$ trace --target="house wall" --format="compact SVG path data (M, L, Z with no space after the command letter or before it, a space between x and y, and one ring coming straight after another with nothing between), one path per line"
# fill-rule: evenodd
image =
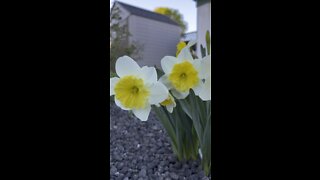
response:
M130 15L128 20L129 24L129 31L132 35L129 39L130 44L136 42L143 46L141 53L141 59L136 60L140 66L156 66L161 68L160 60L166 55L175 56L176 50L176 46L180 40L181 28L178 26L173 25L153 20L134 15Z
M206 31L209 30L211 37L211 0L210 2L203 4L197 7L197 40L198 38L197 45L197 54L200 58L201 56L201 52L200 45L201 43L203 47L206 47L206 43L205 39Z

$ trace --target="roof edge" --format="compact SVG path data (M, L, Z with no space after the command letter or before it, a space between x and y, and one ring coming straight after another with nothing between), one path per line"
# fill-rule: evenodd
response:
M114 4L112 8L114 7L115 3L116 3L128 11L130 15L135 15L139 17L143 17L149 19L156 20L154 21L162 22L164 23L173 25L181 27L180 26L177 22L176 22L167 16L166 16L162 14L151 11L147 9L142 8L130 5L131 4L124 3L116 0L115 2L114 0ZM172 22L170 23L159 20L151 18L147 16L144 16L132 13L128 8L124 7L123 5L134 7L133 8L141 9L140 10L146 11L150 13L154 13L155 14L160 15L167 18ZM124 4L122 5L120 4Z

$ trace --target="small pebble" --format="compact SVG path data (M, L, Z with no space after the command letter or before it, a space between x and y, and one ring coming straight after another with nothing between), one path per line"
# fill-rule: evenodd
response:
M179 177L176 173L172 172L171 174L170 172L170 177L175 180L178 180L179 178Z
M115 174L117 172L117 168L113 166L112 166L110 170L111 175L112 174Z
M147 169L142 169L139 173L140 178L141 177L145 177L147 173L146 170Z

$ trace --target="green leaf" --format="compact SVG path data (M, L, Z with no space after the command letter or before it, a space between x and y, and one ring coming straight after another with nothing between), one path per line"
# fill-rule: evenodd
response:
M110 98L110 102L115 102L114 97L115 96L110 96L109 100Z
M184 151L186 160L189 160L190 158L195 159L197 158L199 145L198 144L198 137L193 135L193 132L192 132L194 128L192 119L183 111L179 103L176 108L176 110L177 112L181 123L180 124L184 130L183 135L183 139Z
M204 132L203 141L203 146L201 147L203 156L203 166L206 174L207 176L210 172L211 164L211 112L209 116L209 118L206 125Z
M206 56L206 50L201 44L200 47L202 58Z
M189 106L189 103L185 100L181 99L183 100L176 100L177 104L180 104L181 106L181 107L186 114L191 118L192 118L191 110Z
M208 114L210 112L211 114L211 100L207 101L206 102L206 110Z
M206 46L208 54L209 56L210 54L210 46L211 42L210 35L209 31L206 31Z
M199 152L198 150L199 148L199 139L196 133L195 134L194 126L192 126L192 129L188 131L188 133L191 137L190 138L191 141L189 142L192 142L190 148L191 154L191 158L194 160L196 160L198 156Z
M158 107L154 106L154 110L159 118L162 124L166 130L172 142L172 144L177 151L177 137L176 137L174 128L171 123L169 119L166 115L162 108L163 107Z
M202 143L202 142L201 138L203 133L202 127L199 117L199 113L197 112L196 105L197 107L195 100L194 102L194 98L192 98L192 95L189 95L188 97L190 101L189 105L190 105L191 116L192 116L191 118L193 122L194 126L200 141L200 147ZM189 92L192 93L192 92L193 91Z
M193 123L195 133L193 132L198 138L201 151L203 156L202 163L203 168L207 176L210 172L211 168L211 108L211 101L207 101L207 102L201 100L199 97L195 96L194 92L192 91L191 91L188 97L182 100L177 100L178 103L181 104L181 107L189 118L191 118ZM198 147L196 150L198 151Z
M205 128L206 121L207 117L206 119L207 113L206 106L206 102L201 100L200 98L193 93L191 93L191 97L193 98L195 103L196 103L197 107L196 105L196 113L197 111L200 117L200 121L202 129L203 129L204 126Z
M182 160L183 156L183 141L182 137L183 139L182 133L183 135L183 129L181 128L180 119L178 115L177 114L176 109L174 109L173 114L173 116L175 120L175 134L177 138L177 147L179 156L178 157L180 161Z
M154 107L155 111L159 117L169 136L172 140L172 147L174 152L177 156L180 161L185 160L196 159L198 154L199 142L198 136L194 132L194 128L192 119L185 113L181 106L177 100L177 105L175 109L174 107L173 113L169 113L164 107Z
M165 74L162 70L156 67L155 67L157 74L158 79Z

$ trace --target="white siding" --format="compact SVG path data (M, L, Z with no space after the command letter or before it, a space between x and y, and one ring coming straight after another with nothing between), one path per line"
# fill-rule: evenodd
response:
M175 56L176 50L176 46L179 41L181 32L181 27L173 25L153 20L133 15L129 15L129 30L132 36L130 38L130 42L136 41L143 45L143 50L141 53L141 59L137 61L140 66L145 66L143 65L151 66L155 65L160 68L161 68L160 62L163 57L167 55Z
M201 52L200 45L201 43L203 47L206 47L205 35L207 30L209 30L211 37L211 2L207 3L206 3L198 7L197 8L197 40L198 38L197 45L197 54L200 58L201 56Z

